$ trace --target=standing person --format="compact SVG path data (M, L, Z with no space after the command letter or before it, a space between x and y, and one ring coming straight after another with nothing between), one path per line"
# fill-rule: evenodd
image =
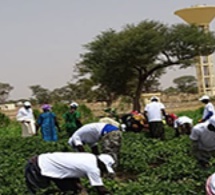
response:
M79 111L77 109L79 105L75 102L72 102L70 105L70 110L63 115L64 121L65 121L64 126L65 130L66 130L69 137L72 136L72 135L76 130L82 126L82 124L80 120L81 116Z
M151 98L151 102L147 104L144 110L144 115L145 117L148 122L149 126L149 130L152 138L157 138L164 139L164 126L162 120L163 122L163 116L166 118L165 106L160 102L158 101L159 99L158 97L154 96L152 97Z
M101 139L102 149L102 153L106 153L111 155L114 159L117 165L119 161L119 155L121 144L121 139L122 135L120 129L117 127L110 124L102 123L91 123L83 126L76 131L69 140L68 143L72 146L78 151L80 152L84 152L85 151L83 146L84 144L88 144L91 148L93 153L97 155L99 154L98 146L97 145L99 140Z
M91 186L95 187L99 195L104 195L111 194L104 186L103 182L101 178L101 174L105 173L114 174L113 166L114 162L113 158L107 154L102 154L98 156L90 153L82 153L60 152L56 152L52 153L47 153L36 156L30 159L27 164L25 170L25 177L26 183L28 190L31 194L36 194L37 190L41 188L47 188L52 181L59 188L61 192L73 192L76 194L79 192L86 192L81 183L80 178L86 177L89 179Z
M192 130L190 136L191 141L192 139L192 148L194 156L196 157L199 163L202 167L207 167L209 164L210 157L215 154L215 116L212 116L209 120L203 123L198 124L194 126Z
M33 113L31 106L31 103L29 101L25 101L27 102L24 102L24 106L19 109L17 114L16 116L17 122L18 120L21 124L22 128L22 137L28 137L34 135L36 132L35 121Z
M43 113L39 115L38 119L37 120L37 132L41 127L41 131L43 140L48 141L57 141L58 139L57 133L57 129L60 130L60 129L56 116L52 111L51 113L51 106L48 104L44 104L42 107Z
M169 126L174 128L175 130L175 136L177 137L181 135L179 134L185 134L190 135L193 123L193 120L190 118L186 116L182 116L178 117L174 114L168 114L166 118L167 119L167 123Z
M215 112L213 104L210 102L210 100L209 96L205 95L203 96L198 100L200 101L204 104L205 104L204 110L203 113L202 119L199 120L199 122L204 122L208 120L212 115L214 115Z

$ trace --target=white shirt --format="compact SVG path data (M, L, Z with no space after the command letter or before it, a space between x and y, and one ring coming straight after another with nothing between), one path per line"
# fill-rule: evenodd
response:
M158 102L154 102L156 101L152 102L146 105L145 109L143 109L147 112L148 120L149 122L158 121L162 121L162 114L161 109L165 109L165 107L162 103Z
M203 113L203 119L205 119L205 117L209 114L207 113L212 112L214 115L215 112L213 104L210 102L209 103L205 105Z
M27 109L23 107L19 109L17 114L16 117L17 121L21 121L30 119L33 120L34 120L33 112L31 108Z
M77 178L88 177L89 181L92 186L103 186L103 183L100 174L100 170L97 165L97 160L95 155L90 153L82 153L62 152L56 152L52 153L48 153L39 155L38 160L38 164L41 170L41 174L48 177L61 179L66 178Z
M102 131L106 124L107 123L91 123L83 126L76 131L69 140L68 142L71 146L72 145L74 144L75 146L79 145L88 144L92 147L97 144L102 135Z
M205 150L206 151L210 151L215 150L215 132L209 131L207 127L209 123L206 120L206 122L198 124L194 126L191 132L190 139L194 141L198 141L198 145L199 149Z
M182 116L178 118L174 121L174 128L177 128L182 125L186 123L188 123L192 125L193 121L193 120L186 116Z

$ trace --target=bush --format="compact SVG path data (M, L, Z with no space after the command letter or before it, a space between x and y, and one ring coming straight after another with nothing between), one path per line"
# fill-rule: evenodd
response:
M4 114L0 112L0 128L8 126L10 123L10 121L9 117Z

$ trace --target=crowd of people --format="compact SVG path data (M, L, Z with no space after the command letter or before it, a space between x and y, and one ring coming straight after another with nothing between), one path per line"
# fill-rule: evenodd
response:
M151 97L150 101L145 107L143 113L133 111L120 117L109 110L109 116L103 117L97 122L87 124L83 125L81 121L81 114L77 109L79 105L75 102L72 102L69 107L69 111L63 115L64 123L63 127L68 136L68 143L74 150L74 152L59 152L42 154L34 157L29 160L25 171L26 184L30 193L35 195L38 188L45 188L49 185L51 181L55 183L58 188L63 192L69 191L78 192L82 194L87 194L86 189L81 185L80 178L84 177L88 177L90 184L96 188L98 194L111 194L104 186L101 176L104 173L114 174L114 169L119 163L120 148L122 140L122 131L128 131L139 132L147 130L152 138L163 140L165 139L165 132L164 123L175 130L175 136L188 135L192 143L192 151L198 162L201 167L205 168L209 167L210 158L215 155L215 112L214 107L210 100L209 96L205 95L198 99L205 105L202 117L197 124L193 125L193 120L187 116L178 116L173 113L169 114L166 112L164 104L160 102L158 97L155 96ZM18 110L17 119L21 124L22 128L22 136L27 137L37 134L40 128L43 140L48 141L57 141L58 137L57 132L61 130L55 114L53 113L50 105L46 104L42 106L43 113L35 120L32 111L30 102L25 102L23 107ZM206 185L206 190L208 195L215 195L215 173L208 178ZM92 153L86 152L84 145L88 145L91 149ZM101 141L101 151L99 151L98 142Z

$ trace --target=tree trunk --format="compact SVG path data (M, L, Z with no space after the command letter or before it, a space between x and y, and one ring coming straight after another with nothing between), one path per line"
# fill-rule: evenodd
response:
M133 99L133 110L138 110L136 111L141 112L141 109L140 100L142 92L144 81L143 79L139 78L138 85L136 89L135 95Z
M111 107L112 103L112 101L113 100L110 99L106 100L106 105L107 107Z

